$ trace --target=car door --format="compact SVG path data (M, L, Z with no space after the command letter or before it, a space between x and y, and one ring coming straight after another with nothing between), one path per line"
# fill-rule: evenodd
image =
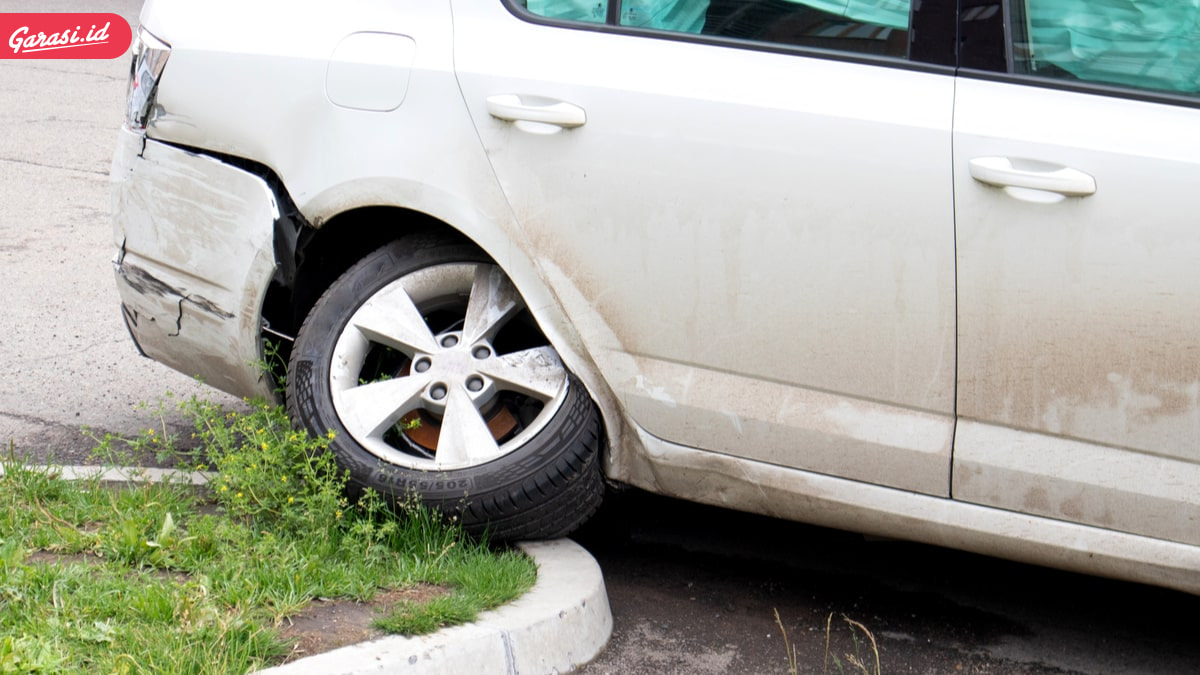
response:
M1200 248L1200 12L1195 3L1160 3L1163 8L1136 10L1131 1L1096 4L1066 0L1015 0L1011 3L967 2L963 15L963 70L956 89L954 153L959 295L959 425L955 442L953 496L958 499L1026 513L1200 545Z
M853 3L728 0L626 0L624 4L531 0L526 8L493 0L454 0L456 69L464 97L497 176L544 274L632 419L647 432L668 442L935 495L947 495L954 413L955 315L950 133L953 79L944 51L910 43L908 2L893 0ZM925 3L930 19L943 3ZM952 23L935 34L952 35Z

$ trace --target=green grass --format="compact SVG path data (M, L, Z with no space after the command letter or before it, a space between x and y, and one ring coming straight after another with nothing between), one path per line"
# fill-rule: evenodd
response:
M249 402L249 412L230 412L196 399L183 404L196 423L197 449L188 468L215 470L218 476L204 489L182 484L143 484L112 487L93 481L61 481L49 470L26 469L8 460L0 484L0 673L115 672L238 673L279 663L291 648L278 636L281 623L318 597L369 600L378 590L424 583L446 586L451 592L424 605L399 605L376 622L379 629L411 635L474 619L478 612L512 600L532 586L536 573L532 561L516 551L494 552L413 503L392 504L369 492L354 503L345 498L345 478L323 451L327 440L295 432L278 406ZM162 427L133 439L102 437L98 451L110 456L159 448L174 451L174 441Z

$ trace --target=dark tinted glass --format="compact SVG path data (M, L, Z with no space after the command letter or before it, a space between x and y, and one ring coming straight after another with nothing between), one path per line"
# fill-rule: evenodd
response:
M680 33L718 36L754 41L904 58L907 54L910 8L910 0L610 0L619 3L618 25ZM526 8L532 13L549 18L594 23L606 23L608 4L600 0L525 0Z

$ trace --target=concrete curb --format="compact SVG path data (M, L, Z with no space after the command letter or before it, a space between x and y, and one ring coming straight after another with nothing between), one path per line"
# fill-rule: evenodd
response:
M361 673L461 674L468 673L546 674L568 672L593 659L605 646L612 632L612 618L600 568L588 552L571 540L563 539L553 541L523 543L519 545L538 564L538 578L533 589L510 604L482 614L476 622L417 637L389 637L307 657L282 666L259 671L260 675L356 674Z
M415 637L389 637L354 645L300 659L278 667L258 671L260 675L356 674L361 673L400 672L418 675L441 673L506 673L510 675L552 674L571 671L593 659L606 645L614 627L600 566L585 549L567 538L551 541L518 544L538 564L537 582L527 594L500 608L481 614L474 623L445 629L430 635ZM172 480L184 483L203 484L214 474L203 472L182 472L170 469L82 466L61 466L52 468L63 480L96 478L106 482L134 482ZM0 477L5 473L0 463Z
M103 482L162 482L168 479L178 483L197 485L204 485L216 474L209 472L189 472L172 469L133 467L109 467L85 465L46 466L32 465L28 468L39 471L45 471L65 480L83 480L97 478ZM0 477L5 474L5 466L0 462Z

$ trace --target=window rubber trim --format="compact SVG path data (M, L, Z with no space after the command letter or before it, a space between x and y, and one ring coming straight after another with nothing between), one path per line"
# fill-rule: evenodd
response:
M1200 95L1193 96L1162 91L1137 89L1126 86L1058 79L1013 73L1005 73L963 68L958 71L958 77L1056 90L1072 93L1085 94L1150 103L1196 108L1200 109Z

